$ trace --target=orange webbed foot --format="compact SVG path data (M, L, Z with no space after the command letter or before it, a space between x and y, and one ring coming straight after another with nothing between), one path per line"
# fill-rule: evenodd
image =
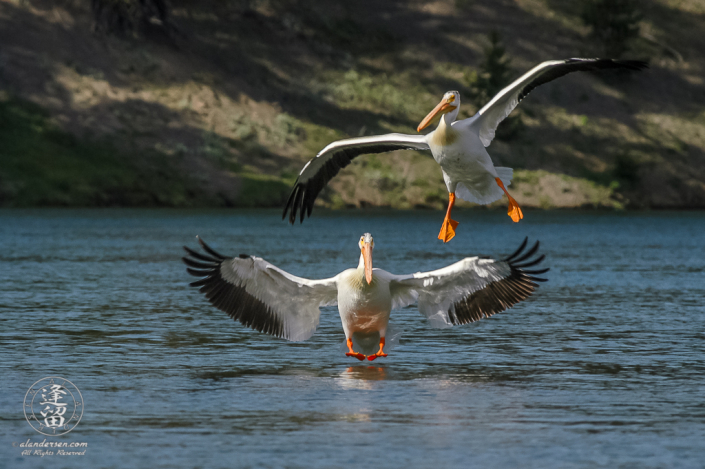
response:
M456 221L451 219L451 215L452 209L455 203L456 197L454 191L449 194L449 202L447 210L438 238L445 243L449 242L455 235L455 228L460 224Z
M519 222L523 217L523 213L521 209L515 199L509 194L501 180L497 177L495 180L499 187L503 190L507 197L509 202L508 211L507 213L511 218L514 222Z
M372 361L379 357L387 357L387 354L383 351L386 341L385 337L381 337L380 340L379 347L379 351L376 353L367 357L369 361Z
M511 218L513 222L519 222L523 217L523 213L521 209L517 203L513 198L510 197L508 210L508 214Z
M455 230L460 222L458 222L449 218L445 218L442 227L438 236L438 239L442 240L445 243L449 242L455 235Z
M363 354L354 352L353 347L353 343L352 338L347 338L347 339L346 343L349 350L350 351L346 353L346 356L351 356L356 358L361 361L365 361L364 360L366 356Z
M376 353L368 356L367 359L370 361L374 361L376 358L381 357L387 357L387 354L385 353L378 352Z

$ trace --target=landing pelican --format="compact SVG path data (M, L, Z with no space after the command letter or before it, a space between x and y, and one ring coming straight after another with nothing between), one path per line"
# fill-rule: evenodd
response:
M367 232L359 239L360 258L357 268L348 269L329 279L311 280L294 276L260 258L243 254L235 258L228 258L218 253L198 238L205 255L184 246L188 256L183 258L191 275L204 278L189 284L200 289L212 304L245 326L292 341L304 341L313 335L319 322L321 306L337 304L349 351L345 354L361 360L388 356L384 350L386 333L391 311L416 303L432 327L444 328L473 322L500 312L529 297L544 279L536 277L550 269L525 270L541 262L545 256L534 257L539 247L538 241L526 253L527 238L513 254L501 260L476 257L469 257L442 269L406 275L397 275L372 267L373 237ZM379 351L367 356L353 350L353 333L369 334L379 332Z
M324 186L355 157L362 154L379 153L405 149L420 150L431 150L433 157L440 164L449 195L449 204L438 238L445 242L453 238L458 222L451 219L451 212L457 197L470 202L488 204L497 200L506 194L509 202L508 214L514 222L521 221L523 214L518 204L509 194L506 188L512 179L513 172L511 168L495 167L485 147L489 146L495 135L496 128L527 95L536 87L572 72L611 69L641 70L648 66L646 62L629 60L591 59L573 58L574 59L546 61L533 68L501 91L471 118L457 121L461 97L457 91L447 91L441 101L423 120L416 130L420 132L440 117L440 121L436 129L427 135L390 134L341 140L329 144L304 166L295 183L283 212L284 219L289 211L289 222L293 224L299 211L301 223L306 215L310 216L316 197Z

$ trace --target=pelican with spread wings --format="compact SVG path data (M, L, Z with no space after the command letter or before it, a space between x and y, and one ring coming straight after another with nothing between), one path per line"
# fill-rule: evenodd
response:
M440 118L437 128L427 135L390 134L341 140L329 144L304 166L295 183L284 209L283 218L289 214L289 222L294 224L298 211L301 223L306 215L310 216L315 201L322 188L343 168L359 155L407 149L416 150L431 150L433 157L441 167L445 183L449 193L449 204L438 238L445 242L453 238L458 222L451 219L451 212L457 197L470 202L488 204L497 200L506 194L509 202L508 214L515 223L523 218L522 210L505 188L512 181L513 169L504 167L495 167L486 149L493 140L497 127L534 88L572 72L611 69L642 70L647 67L647 62L630 60L592 59L572 58L574 59L546 61L536 66L502 90L495 96L471 118L456 121L460 104L460 94L456 91L446 92L439 104L426 116L417 128L419 132Z
M494 315L529 297L544 279L537 277L550 269L529 270L544 259L544 255L536 257L539 242L526 252L527 238L513 254L501 260L471 256L439 270L405 275L396 275L372 266L373 238L368 232L359 239L360 258L357 268L348 269L329 279L311 280L292 275L260 258L243 254L233 259L217 253L198 237L203 253L184 247L188 255L183 259L190 274L202 278L189 285L199 288L212 304L247 327L292 341L304 341L313 335L319 323L320 307L337 304L349 351L345 354L361 360L388 356L384 351L386 334L391 311L416 303L432 327L443 328L470 323ZM367 356L353 350L353 336L357 334L379 334L379 351Z

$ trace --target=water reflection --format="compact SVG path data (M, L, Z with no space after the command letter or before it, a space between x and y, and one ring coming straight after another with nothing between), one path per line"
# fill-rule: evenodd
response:
M347 368L341 375L343 377L349 379L367 380L376 381L387 379L387 372L385 367L365 366L360 365L358 366L352 366Z

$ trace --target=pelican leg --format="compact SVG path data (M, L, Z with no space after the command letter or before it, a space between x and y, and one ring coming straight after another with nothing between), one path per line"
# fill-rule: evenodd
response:
M361 361L365 360L365 355L361 353L357 353L353 351L353 347L352 338L347 338L347 345L349 349L349 352L345 354L347 355L345 356L352 356L356 358Z
M445 243L449 242L455 235L455 228L460 224L456 221L451 219L451 212L455 202L456 197L454 191L449 194L449 202L447 210L438 238Z
M523 213L521 209L516 201L508 192L505 187L500 178L495 178L498 185L504 192L507 196L509 201L508 214L514 222L519 222L523 217Z
M383 350L385 343L385 337L381 337L379 345L380 347L378 352L374 354L367 357L369 361L373 361L374 360L378 357L387 357L387 355Z

